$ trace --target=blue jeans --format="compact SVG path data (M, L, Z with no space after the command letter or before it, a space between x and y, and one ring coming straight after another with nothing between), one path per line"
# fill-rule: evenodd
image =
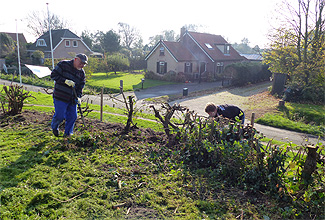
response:
M73 134L74 125L77 118L77 105L72 103L68 103L54 99L53 100L55 111L51 124L51 128L54 130L59 130L59 126L61 122L65 119L65 130L64 134L69 136Z

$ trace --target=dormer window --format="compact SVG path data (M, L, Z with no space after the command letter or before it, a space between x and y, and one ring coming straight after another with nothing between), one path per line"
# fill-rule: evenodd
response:
M230 45L226 44L225 47L225 52L223 53L228 54L230 53Z
M164 56L164 53L165 49L166 48L162 47L160 49L160 56Z
M65 43L65 47L70 47L70 40L66 40Z
M45 46L46 47L47 46L45 40L43 39L38 39L37 42L36 46Z
M221 45L216 45L216 46L223 54L228 55L230 54L230 44L219 44Z

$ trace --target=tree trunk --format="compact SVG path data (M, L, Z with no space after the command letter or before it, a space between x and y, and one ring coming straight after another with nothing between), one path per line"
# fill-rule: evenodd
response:
M307 147L308 152L307 156L302 172L301 176L307 183L311 181L312 177L312 173L316 170L317 160L316 162L317 156L317 148L313 146L309 145Z

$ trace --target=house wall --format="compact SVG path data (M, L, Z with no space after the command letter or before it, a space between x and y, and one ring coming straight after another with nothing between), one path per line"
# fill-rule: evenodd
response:
M90 51L87 48L81 41L82 40L77 40L78 44L78 46L77 47L73 47L73 41L75 40L70 40L70 47L66 47L65 40L63 40L55 49L53 52L53 57L56 58L68 58L68 59L72 58L75 54L82 53L89 54Z
M157 73L157 62L166 62L167 64L167 72L172 71L176 72L177 73L184 73L185 69L184 70L185 63L190 61L177 62L165 48L165 54L164 56L160 56L160 50L161 46L160 44L147 60L147 70L152 72ZM192 78L196 72L197 74L199 70L199 66L197 62L193 61L192 62L192 73L187 74L187 75L191 75Z
M165 48L164 56L160 56L160 51L161 45L156 48L156 49L152 54L147 61L147 70L152 72L157 73L157 62L166 62L167 64L167 72L171 71L175 71L176 73L180 72L179 69L180 64L178 63L177 62Z
M205 62L206 64L206 72L210 72L213 73L214 71L214 62L211 61L208 56L204 54L204 53L196 43L187 35L186 35L182 38L182 42L200 62ZM199 72L199 65L198 62L195 66L195 70L194 67L193 65L193 72ZM196 51L201 51L199 52L194 52Z

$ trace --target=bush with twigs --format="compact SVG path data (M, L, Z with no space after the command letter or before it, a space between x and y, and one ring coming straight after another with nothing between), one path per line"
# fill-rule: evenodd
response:
M0 94L0 97L1 107L4 114L12 115L16 115L20 113L22 110L24 104L24 100L30 97L36 98L23 89L23 86L20 86L16 84L15 85L11 84L10 86L4 86Z

